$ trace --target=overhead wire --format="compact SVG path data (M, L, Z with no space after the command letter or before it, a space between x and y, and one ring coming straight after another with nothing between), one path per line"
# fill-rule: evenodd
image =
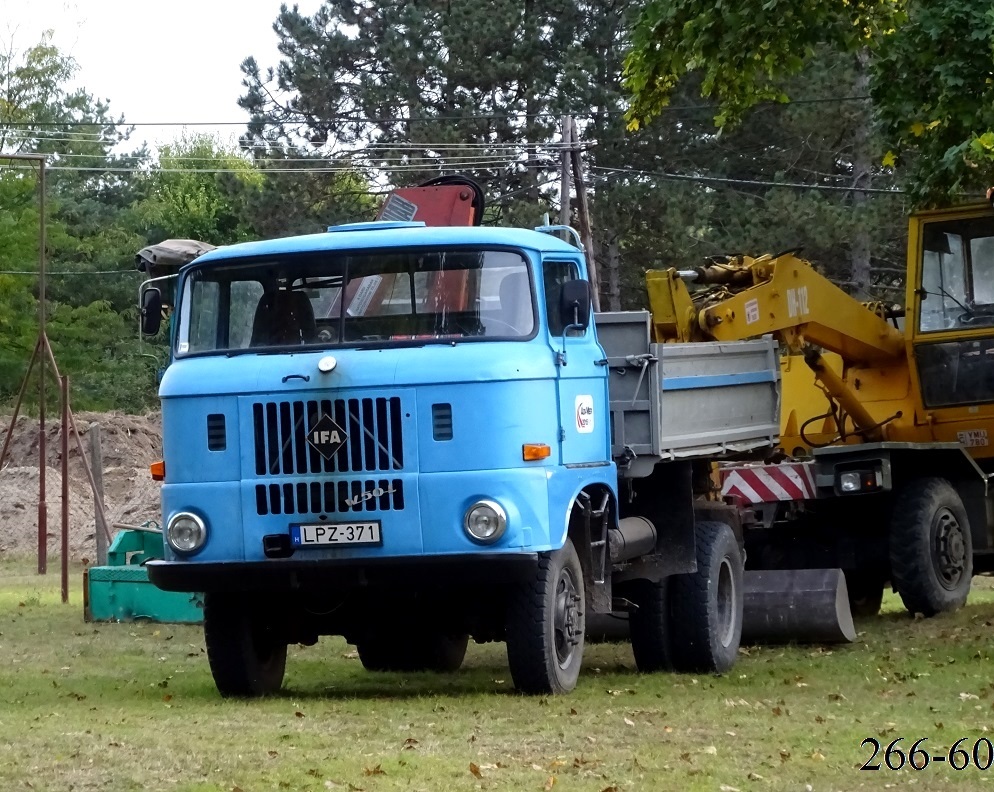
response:
M486 114L445 114L425 116L393 116L371 117L367 115L353 115L339 114L334 117L335 121L350 123L407 123L441 121L506 120L511 119L547 119L558 120L564 115L571 115L577 119L593 119L606 116L623 116L627 110L617 109L594 113L589 111L572 112L568 110L533 113L519 112L509 112ZM4 126L34 127L86 126L116 127L169 126L247 126L253 119L244 120L204 121L91 121L74 120L67 122L36 122L32 121L4 122ZM758 106L776 107L807 104L844 103L871 100L869 95L850 95L844 96L791 99L784 102L765 102ZM714 106L706 104L672 105L662 108L660 112L714 111ZM283 124L306 123L309 115L297 112L298 118L287 118L276 121L266 120L270 124Z

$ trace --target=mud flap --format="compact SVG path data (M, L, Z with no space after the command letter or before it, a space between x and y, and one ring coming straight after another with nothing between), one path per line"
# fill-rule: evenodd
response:
M744 614L742 634L742 643L843 643L855 641L856 634L849 603L845 577L842 569L804 569L800 570L762 570L746 571L744 577Z

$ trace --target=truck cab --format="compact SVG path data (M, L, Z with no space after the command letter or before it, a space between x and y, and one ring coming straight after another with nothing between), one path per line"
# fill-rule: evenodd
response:
M235 245L206 253L178 272L170 363L160 384L164 429L162 506L166 556L149 565L150 578L160 589L205 592L205 631L212 672L223 695L270 693L282 682L287 643L312 643L322 634L344 634L369 668L457 668L468 638L507 641L518 686L556 693L575 684L582 649L583 569L576 560L542 583L559 596L550 637L554 660L531 648L536 639L513 625L522 606L520 578L549 577L540 560L565 549L575 504L596 498L617 522L617 474L608 433L608 375L593 326L583 253L547 233L472 227L428 228L419 223L378 222L330 228L325 234Z

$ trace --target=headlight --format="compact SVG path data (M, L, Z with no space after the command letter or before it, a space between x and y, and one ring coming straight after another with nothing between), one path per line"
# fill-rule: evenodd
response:
M191 553L200 549L206 540L207 533L204 521L197 515L185 512L174 515L168 522L165 538L171 548L180 553Z
M839 487L842 492L850 493L859 491L861 487L861 476L859 472L845 472L840 474L839 479Z
M467 511L464 517L464 529L471 539L477 542L488 544L496 542L506 531L507 517L502 507L494 501L482 500L471 506Z

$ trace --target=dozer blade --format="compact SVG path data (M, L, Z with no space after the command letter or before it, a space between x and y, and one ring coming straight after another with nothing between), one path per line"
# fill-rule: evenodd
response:
M764 570L746 571L744 577L744 612L742 636L742 643L841 643L854 641L856 635L849 603L845 577L842 569L802 569L798 570Z

